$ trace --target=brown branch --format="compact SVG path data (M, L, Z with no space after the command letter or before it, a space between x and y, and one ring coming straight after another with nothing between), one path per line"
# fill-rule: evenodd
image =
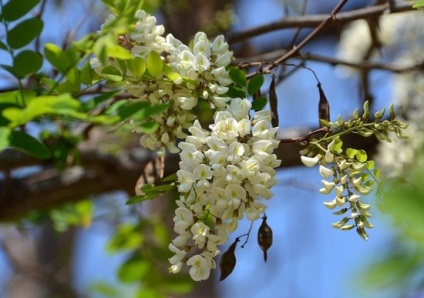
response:
M226 40L230 43L235 43L244 41L247 39L271 32L283 29L298 28L313 28L319 25L327 19L328 19L328 14L321 14L317 15L308 15L296 17L287 17L279 21L273 22L260 26L237 32L229 33ZM411 2L400 2L392 5L389 3L379 5L340 13L337 14L337 24L344 24L360 19L365 19L382 15L387 12L394 13L409 11L413 10Z
M119 190L127 192L130 196L134 195L134 187L145 166L153 157L149 150L137 149L133 155L130 151L122 153L118 156L107 154L94 150L81 151L82 167L76 167L64 172L60 172L50 169L46 169L29 177L19 179L14 186L14 191L8 197L0 197L0 221L8 221L15 220L26 215L31 211L47 209L57 207L64 203L75 202L92 196ZM278 133L278 138L283 140L275 152L282 160L281 168L284 168L301 165L299 150L303 147L299 144L300 138L290 138L294 141L288 141L289 136L310 136L306 130L286 129ZM377 143L375 138L363 138L356 135L351 135L343 139L346 146L356 146L362 148L370 153ZM178 155L173 155L166 158L165 176L174 173L178 170ZM5 169L4 161L10 156L11 149L0 153L0 170ZM23 154L13 151L13 155L22 157L25 165L34 164L35 160L26 158ZM4 187L4 181L0 181L0 188ZM17 166L16 161L12 164ZM141 156L136 158L133 156Z
M403 63L402 65L398 65L394 63L386 63L367 61L363 61L357 62L345 60L333 57L310 53L298 53L297 55L291 58L299 59L302 61L312 61L324 63L329 64L334 66L338 65L350 67L361 70L378 70L391 72L396 73L402 73L422 70L424 67L424 60L419 62L407 65ZM276 51L269 52L256 56L252 57L248 59L236 59L235 62L246 67L255 65L259 65L256 61L265 61L260 63L262 64L270 62L281 56L287 51L281 50L274 50Z
M337 22L336 15L342 8L346 4L348 0L340 0L340 1L331 12L329 17L324 20L309 34L297 45L296 45L282 56L274 61L271 65L263 69L262 73L268 73L274 68L285 61L298 53L300 49L301 49L312 40L331 23ZM255 74L253 73L245 77L251 77Z

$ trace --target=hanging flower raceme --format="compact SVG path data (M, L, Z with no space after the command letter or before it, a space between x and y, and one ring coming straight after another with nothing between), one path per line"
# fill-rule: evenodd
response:
M177 173L180 197L177 203L179 207L176 211L174 219L174 230L178 235L173 241L170 248L175 254L170 260L171 264L170 272L178 272L181 268L183 263L191 267L189 272L194 280L202 280L208 278L210 270L217 267L213 259L219 252L218 246L228 241L228 234L237 228L239 220L245 216L250 220L257 220L266 207L262 199L269 199L273 193L269 190L276 182L274 168L280 166L280 161L272 151L279 145L274 136L279 128L272 128L270 122L271 116L269 111L262 111L255 114L253 119L249 119L250 102L246 99L234 98L226 111L220 111L215 114L214 123L210 125L210 131L203 129L197 120L189 129L190 133L185 142L179 144L181 151L180 169ZM187 257L188 253L194 254L191 258Z
M164 26L156 24L156 18L141 10L136 13L137 21L128 33L119 37L119 44L133 54L134 60L122 60L115 58L109 58L105 63L101 63L99 58L94 58L90 61L93 69L101 76L120 84L129 93L136 98L131 102L145 102L151 105L154 112L149 114L140 122L135 119L130 120L134 131L142 134L141 145L152 150L160 149L162 155L166 149L175 154L179 151L175 144L186 137L185 130L192 125L197 116L190 111L198 105L199 98L207 101L214 108L221 110L225 109L230 99L226 94L229 86L232 82L226 68L232 62L233 54L222 35L216 37L213 41L209 41L205 33L200 32L195 35L191 48L169 34L163 38ZM116 17L111 16L103 27ZM146 127L145 123L150 124Z
M319 139L309 139L306 148L300 152L302 161L308 168L319 164L319 172L323 179L320 193L326 195L335 194L334 199L324 202L325 206L330 209L340 208L334 215L344 215L341 221L331 224L336 228L342 230L350 230L356 228L357 233L364 239L369 239L365 229L374 227L368 220L371 216L369 211L370 205L363 202L363 197L371 192L381 172L377 169L376 170L374 160L369 160L366 151L352 148L343 149L343 143L340 136L346 132L351 132L366 137L373 135L382 140L386 140L388 131L396 132L399 137L405 137L401 132L408 126L395 119L393 106L390 107L390 120L379 121L383 118L385 110L374 113L374 122L368 122L370 114L367 101L364 105L364 113L361 117L355 109L352 120L345 121L339 116L337 122L333 123L327 122L328 129L338 132L333 135L329 133Z

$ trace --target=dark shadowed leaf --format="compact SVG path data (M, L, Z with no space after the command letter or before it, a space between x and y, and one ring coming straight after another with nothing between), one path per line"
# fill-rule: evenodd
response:
M9 140L10 146L22 151L27 154L40 159L46 159L51 157L51 153L49 149L42 143L33 137L26 133L19 131L12 131L9 136Z
M268 99L265 97L260 97L253 100L251 109L257 111L261 110L265 107L268 102Z
M118 111L118 115L120 116L121 120L125 120L137 113L141 112L150 106L150 103L149 103L145 101L140 101L136 102L129 102L129 103L125 105L120 107Z
M43 28L43 22L38 18L30 18L18 24L13 28L7 32L7 42L9 46L15 49L21 48L25 46L35 39L41 32Z
M16 73L17 74L21 77L23 77L27 75L35 73L41 68L43 60L41 55L33 51L27 50L21 52L15 57L14 62L14 67L13 67Z
M259 75L256 75L249 80L247 84L247 91L249 95L253 95L255 93L259 91L264 82L264 78L263 75L257 74Z
M16 20L20 18L26 14L40 2L40 0L9 0L4 6L2 12L2 16L5 20L10 22Z

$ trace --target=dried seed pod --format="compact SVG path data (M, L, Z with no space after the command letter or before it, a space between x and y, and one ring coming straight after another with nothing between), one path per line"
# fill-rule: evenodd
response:
M278 112L278 101L276 92L275 87L275 75L273 75L269 90L269 100L271 115L271 123L273 127L278 127L279 123Z
M264 252L264 260L266 263L267 259L267 250L271 247L273 238L272 231L271 229L266 222L267 217L265 216L264 215L262 223L258 231L258 242L260 247Z
M319 120L322 120L321 119L327 122L330 122L330 108L329 103L321 87L321 85L319 82L317 86L318 87L320 96L318 112L319 112ZM323 123L322 124L321 121L319 122L319 126L320 128L324 126Z
M239 240L237 237L236 239L228 249L222 256L219 263L221 274L219 282L220 281L221 281L231 274L236 264L235 249Z

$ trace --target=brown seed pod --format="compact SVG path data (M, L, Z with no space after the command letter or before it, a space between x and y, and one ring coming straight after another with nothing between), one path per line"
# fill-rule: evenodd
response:
M271 123L273 127L278 127L279 123L278 112L278 101L276 92L275 87L275 75L273 75L269 90L269 100L271 115Z
M320 120L324 120L328 122L330 121L330 108L329 103L321 87L321 85L319 82L317 86L318 87L320 96L318 111L319 115L319 119ZM319 121L319 126L320 128L325 126L320 122L322 121Z
M265 216L264 215L262 223L258 231L258 242L260 247L264 252L264 260L266 263L267 259L267 250L271 247L273 238L272 231L271 229L266 222L267 217Z
M221 275L219 281L221 281L231 274L236 264L235 249L239 240L237 237L236 239L228 249L226 252L224 252L220 260L219 266L220 266Z

